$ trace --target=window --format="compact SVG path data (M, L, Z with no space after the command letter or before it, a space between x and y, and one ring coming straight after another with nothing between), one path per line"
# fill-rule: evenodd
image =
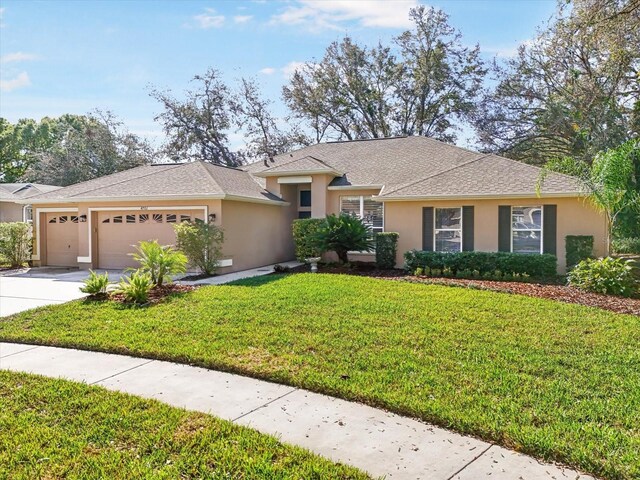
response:
M71 216L71 222L74 223L78 223L78 216Z
M542 253L542 206L526 207L517 207L513 206L511 212L511 218L512 240L511 251L514 253L533 253L537 254Z
M341 212L350 214L358 217L362 219L366 225L370 226L374 233L381 232L384 230L384 208L382 203L374 201L371 196L340 196L341 204Z
M149 214L140 214L139 217L139 223L144 223L148 222L149 218Z
M176 223L176 214L167 214L166 217L166 222L169 223Z
M24 221L28 223L32 223L33 219L33 213L32 206L28 205L24 207L23 213L23 217Z
M135 218L137 217L133 214L127 214L126 217L126 223L131 224L135 223Z
M462 208L434 208L434 243L435 251L442 252L458 252L462 251Z
M186 215L182 214L180 216L180 222L190 222L191 220L191 219L190 215Z
M64 215L66 216L60 216L58 217L59 223L66 223L68 220L68 216Z
M163 215L161 214L153 214L152 218L155 223L162 223L163 219Z
M309 211L299 211L298 214L298 218L300 219L304 219L311 218L311 212Z
M120 215L113 217L113 223L116 224L122 224L123 222L123 217Z
M302 190L298 193L300 193L300 207L311 207L311 191L309 190Z

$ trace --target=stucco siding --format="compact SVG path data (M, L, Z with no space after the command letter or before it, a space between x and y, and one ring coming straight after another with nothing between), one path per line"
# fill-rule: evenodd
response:
M593 208L584 199L574 198L514 199L506 199L445 201L385 201L385 232L399 232L397 265L402 266L404 253L410 249L422 249L422 207L451 207L474 206L474 251L498 251L498 206L503 205L520 206L557 205L557 230L556 241L559 273L565 272L566 263L565 256L565 236L570 235L594 235L594 253L598 256L606 255L606 224L604 216Z
M11 202L0 202L0 222L23 222L23 209L24 205Z
M297 215L297 206L293 203L289 206L274 206L252 203L222 200L222 226L225 238L223 250L225 257L233 259L233 266L223 271L228 272L247 269L294 259L294 248L291 230L291 223ZM283 189L295 189L295 186L283 186Z

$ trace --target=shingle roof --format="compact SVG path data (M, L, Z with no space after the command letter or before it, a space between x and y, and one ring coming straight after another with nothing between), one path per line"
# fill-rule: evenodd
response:
M4 183L0 185L0 201L13 201L20 199L28 198L36 195L60 189L61 187L57 186L33 183Z
M204 198L232 196L254 200L273 201L282 200L266 191L249 175L241 170L214 165L202 162L192 162L180 164L146 165L87 181L34 197L33 202L43 203L49 201L85 201L91 199L117 200L119 198L146 198L175 197Z
M394 197L465 196L471 194L481 196L510 194L536 195L535 187L540 173L539 168L499 156L483 154L425 137L413 136L343 142L335 142L316 144L287 154L276 156L268 168L262 161L245 166L245 170L255 175L264 175L311 156L345 175L331 181L330 186L359 186L375 188L383 187L380 196ZM566 175L552 174L546 178L543 193L580 194L580 187L575 179Z
M301 158L295 158L291 161L279 163L272 167L261 171L262 172L254 172L254 175L261 176L265 176L281 174L299 174L304 172L323 173L323 172L337 174L342 174L335 169L324 162L312 156L306 156Z

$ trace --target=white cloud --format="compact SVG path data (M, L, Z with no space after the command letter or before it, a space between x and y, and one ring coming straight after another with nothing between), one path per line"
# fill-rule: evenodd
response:
M206 8L204 13L194 16L193 19L195 22L197 27L202 29L217 28L222 27L225 21L225 16L216 14L215 10L210 8Z
M394 1L372 0L349 1L345 0L298 0L297 5L288 7L281 13L271 18L271 24L305 25L314 30L323 30L327 29L340 30L344 28L342 22L355 22L363 27L394 28L411 28L411 22L409 18L409 10L418 5L418 0L398 0Z
M259 73L266 75L271 75L276 72L276 69L272 67L266 67L260 70L259 69Z
M4 64L13 62L17 62L28 61L37 59L37 55L27 53L19 52L15 52L13 53L9 53L5 55L0 56L0 63Z
M293 61L288 63L288 64L281 68L281 70L283 74L286 78L291 78L297 70L303 66L304 62Z
M243 24L248 22L254 17L251 15L238 15L233 17L234 22L239 24Z
M25 87L31 85L30 78L26 72L22 72L15 77L11 79L6 80L4 79L0 79L0 90L8 92L17 89Z

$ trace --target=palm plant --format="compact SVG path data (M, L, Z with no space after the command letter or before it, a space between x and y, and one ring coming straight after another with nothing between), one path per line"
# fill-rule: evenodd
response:
M159 245L158 240L152 241L142 241L135 247L138 252L130 254L140 265L140 270L144 273L148 273L153 284L158 286L162 286L163 282L171 280L171 276L186 273L187 257L181 252L176 250L171 246L163 246Z
M316 242L321 251L334 251L342 263L348 263L348 251L372 251L374 247L374 243L371 228L367 225L358 217L341 212L338 216L334 215L328 215L323 223L318 229L315 235Z

